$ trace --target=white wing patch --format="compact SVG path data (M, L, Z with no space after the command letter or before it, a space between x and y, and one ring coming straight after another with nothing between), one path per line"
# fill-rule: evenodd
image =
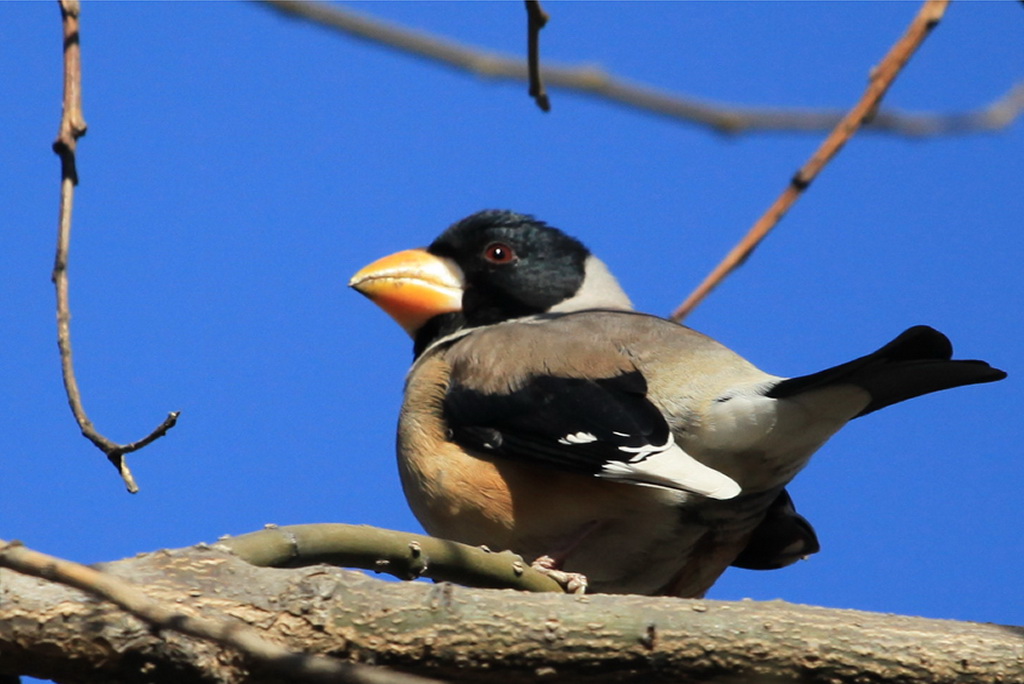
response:
M598 439L594 434L583 432L576 432L578 433L569 434L557 440L560 444L568 445L592 443L598 441Z
M635 454L627 461L610 461L604 464L599 477L624 481L635 484L690 491L715 499L721 500L735 498L741 491L741 487L730 477L701 463L683 451L671 435L664 445L646 445L639 447L618 447L623 452Z

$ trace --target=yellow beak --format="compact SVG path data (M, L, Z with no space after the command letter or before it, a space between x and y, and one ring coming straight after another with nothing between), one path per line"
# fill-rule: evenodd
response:
M461 311L464 280L461 270L453 261L430 254L421 248L399 252L378 260L361 269L351 278L349 285L379 306L397 322L412 336L429 320L438 314Z

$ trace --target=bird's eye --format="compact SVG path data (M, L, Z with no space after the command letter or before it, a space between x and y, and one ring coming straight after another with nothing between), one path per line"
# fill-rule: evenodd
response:
M515 261L517 257L513 249L505 243L492 243L486 247L483 254L485 258L492 263L497 264L506 264Z

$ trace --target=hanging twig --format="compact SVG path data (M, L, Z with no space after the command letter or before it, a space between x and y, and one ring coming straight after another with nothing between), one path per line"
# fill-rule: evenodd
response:
M525 0L528 19L528 59L529 81L529 95L534 99L541 110L546 112L550 111L550 103L541 74L539 51L539 32L546 24L550 17L541 6L539 0Z
M64 72L63 111L58 136L52 147L61 160L59 226L55 260L51 278L56 290L57 328L63 380L70 407L83 435L104 452L121 475L129 492L134 493L139 489L124 459L125 454L138 450L162 436L175 425L179 412L171 412L161 425L144 438L126 445L120 445L100 434L86 414L74 371L70 327L69 289L67 272L74 193L78 180L76 161L77 140L85 134L87 128L82 111L81 96L81 57L79 37L80 0L59 0L63 29Z
M707 127L718 133L735 134L754 132L815 132L831 130L844 115L844 111L732 106L674 94L645 85L628 82L595 67L553 66L549 64L539 70L548 87L584 93L632 108ZM336 31L487 78L528 81L529 69L522 59L463 45L446 38L407 28L322 2L295 0L256 0L291 17L297 17ZM1023 83L1016 85L994 103L973 111L946 115L881 111L865 126L865 130L918 138L1001 130L1017 119L1024 110L1024 87Z
M74 562L65 560L29 549L17 541L9 542L0 539L0 566L28 575L70 586L113 604L159 630L169 630L215 643L236 650L293 681L297 679L318 682L342 682L354 684L427 684L435 680L354 663L346 663L326 656L297 653L264 639L256 630L239 620L227 621L198 617L155 600L123 579Z
M949 0L926 0L902 37L897 41L870 75L868 86L859 101L843 118L806 163L799 169L781 195L757 221L747 234L726 256L721 262L671 315L672 320L680 321L687 315L734 270L742 264L809 186L822 170L873 114L892 83L933 28L939 23L949 4Z

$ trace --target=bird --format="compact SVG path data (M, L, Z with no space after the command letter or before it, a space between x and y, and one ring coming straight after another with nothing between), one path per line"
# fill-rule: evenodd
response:
M674 321L637 311L609 269L579 240L530 215L506 210L483 210L453 223L427 247L402 251L370 263L351 278L349 285L383 309L413 338L413 363L407 375L398 422L397 451L400 479L409 506L429 534L469 544L514 551L572 591L702 597L730 565L763 569L781 567L819 549L812 526L796 511L785 487L833 434L853 419L916 396L965 385L998 381L1007 375L982 360L953 360L949 338L926 325L913 326L870 354L816 373L790 378L768 374L717 341Z

